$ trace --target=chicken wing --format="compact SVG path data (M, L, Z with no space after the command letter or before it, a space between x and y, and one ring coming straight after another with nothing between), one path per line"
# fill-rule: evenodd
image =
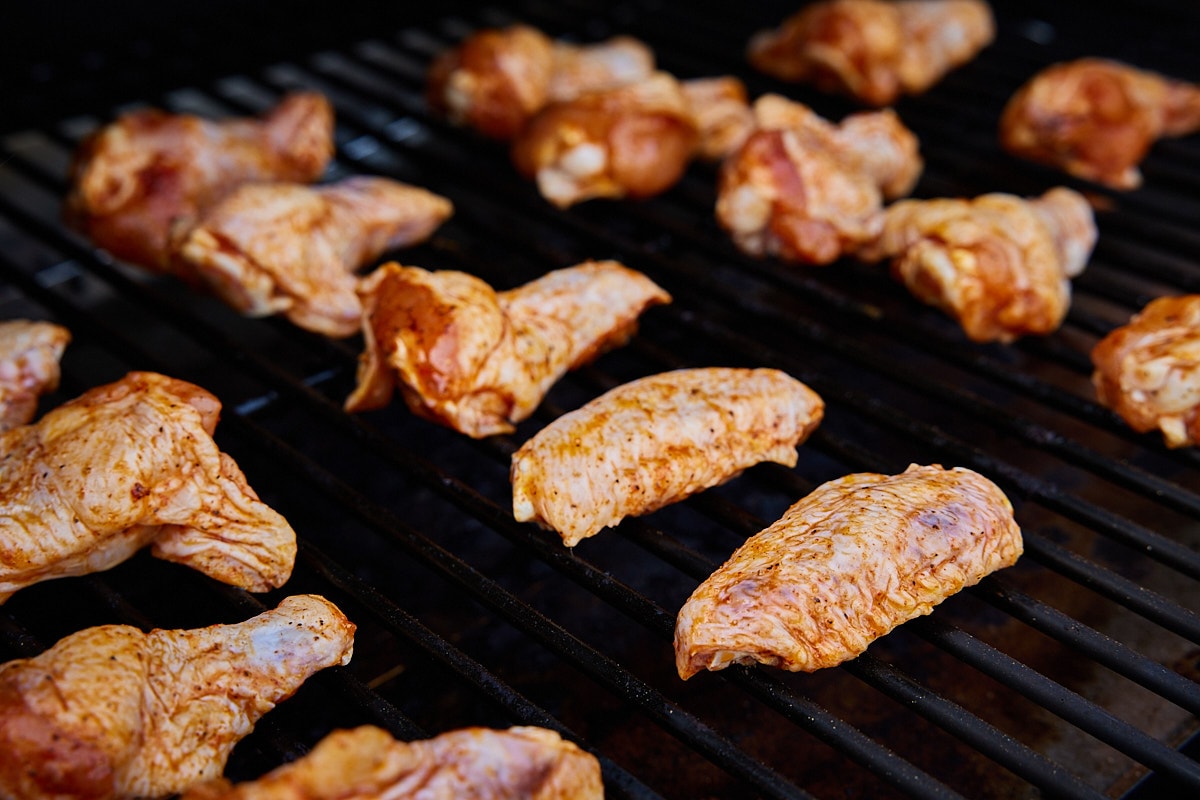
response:
M221 407L215 396L192 384L149 372L132 372L117 382L95 388L44 415L37 423L0 433L0 603L18 590L41 580L84 574L110 568L149 543L156 557L190 566L214 578L255 592L281 586L290 576L296 552L295 534L285 519L258 499L233 459L219 451L212 437Z
M256 780L234 786L222 779L198 786L183 795L183 800L376 800L407 798L471 798L475 800L601 800L604 794L598 760L548 729L525 726L499 730L467 728L449 732L430 739L405 744L378 727L365 726L330 733L307 755Z
M1100 402L1120 415L1135 430L1143 433L1159 428L1168 447L1175 448L1195 445L1200 439L1200 295L1161 297L1153 300L1127 324L1111 331L1092 349L1093 382Z
M187 230L201 211L237 185L254 180L312 181L321 175L333 153L333 113L325 97L311 93L291 94L261 120L245 119L210 121L196 116L145 110L127 114L96 132L82 144L71 167L71 187L64 212L68 222L114 256L159 272L170 269L172 231Z
M1138 188L1143 181L1138 166L1157 138L1187 135L1200 129L1200 85L1175 80L1106 59L1086 58L1050 66L1036 75L1013 95L1004 109L1000 122L1000 141L1004 148L1015 155L1059 168L1072 175L1124 190Z
M989 5L981 0L828 0L811 4L784 21L778 29L759 32L750 40L746 57L756 69L785 81L811 82L823 91L845 93L868 105L888 106L905 94L914 95L926 91L951 70L967 62L995 38L995 26Z
M329 185L313 187L291 183L256 183L243 185L209 208L176 248L176 273L209 286L230 305L244 314L259 316L281 313L300 327L332 337L349 337L360 328L362 307L356 292L357 280L354 272L388 250L421 242L453 213L451 201L420 188L382 178L359 176Z
M516 521L534 521L559 532L569 548L628 516L645 514L736 477L745 469L765 460L792 466L797 462L796 448L819 425L825 407L821 398L804 384L774 369L703 368L668 372L643 378L616 388L549 424L513 454L510 472Z
M291 696L313 674L327 667L346 664L352 659L354 627L334 604L314 594L288 597L275 609L241 623L186 630L153 630L148 633L127 625L103 625L71 634L37 657L0 664L0 795L24 798L163 798L220 775L232 749L275 704Z
M920 301L937 306L957 319L970 340L1010 342L1022 335L1045 335L1057 329L1066 315L1071 297L1070 278L1082 273L1098 235L1090 206L1079 193L1059 187L1032 201L999 192L970 199L906 200L887 208L880 237L859 252L864 261L890 258L892 272Z
M993 482L968 469L912 465L902 475L855 474L825 483L787 510L781 519L749 539L689 597L678 614L674 645L678 673L685 680L703 669L718 670L736 663L761 663L789 670L812 672L857 657L875 640L910 619L929 613L935 605L992 572L1015 563L1024 547L1009 500Z
M64 327L48 322L24 320L0 321L0 433L25 424L35 416L39 396L57 389L60 378L59 361L71 337L70 332Z
M408 406L415 413L476 438L513 431L513 425L531 415L552 385L566 372L588 362L607 350L625 343L636 330L638 316L649 306L670 302L670 296L648 278L613 261L589 262L552 272L524 286L498 293L479 278L455 271L431 272L390 262L363 281L363 331L366 348L360 360L357 387L344 406L351 412L385 407L397 383Z
M744 84L737 78L730 76L719 77L685 80L680 84L699 135L698 156L707 161L719 161L738 149L755 127L755 117L748 100Z

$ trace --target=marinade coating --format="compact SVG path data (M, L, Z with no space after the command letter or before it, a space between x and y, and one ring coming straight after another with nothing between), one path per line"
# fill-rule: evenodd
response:
M0 322L0 432L28 423L36 414L38 399L41 395L57 389L60 378L60 359L71 338L69 330L55 323L19 319Z

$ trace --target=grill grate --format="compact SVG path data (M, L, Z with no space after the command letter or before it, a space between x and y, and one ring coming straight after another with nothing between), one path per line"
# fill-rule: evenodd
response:
M353 664L319 675L266 718L235 752L227 774L245 779L302 753L331 728L374 722L410 739L463 725L537 724L558 729L600 756L610 797L1150 797L1200 784L1195 742L1200 704L1200 456L1133 433L1093 400L1088 352L1095 340L1158 294L1199 291L1200 139L1161 142L1144 165L1147 187L1128 196L1099 192L1101 240L1060 333L1003 347L968 345L951 321L912 300L878 269L849 263L815 271L741 257L712 220L714 170L696 165L668 195L639 204L592 203L559 213L516 177L501 147L445 125L426 111L420 93L429 56L476 28L519 20L580 40L628 32L654 45L663 67L686 77L735 72L757 93L782 90L835 120L853 109L844 102L750 74L739 54L747 36L784 12L638 1L616 4L525 2L413 22L385 34L137 99L141 102L214 115L257 113L291 88L318 88L338 110L336 176L366 171L413 182L453 198L457 212L431 242L398 255L405 263L470 271L503 288L587 258L616 258L651 275L676 301L646 315L636 341L564 379L515 435L474 442L393 408L351 418L339 409L352 384L358 341L329 342L274 320L244 320L214 301L115 263L59 224L65 169L76 142L120 105L11 131L0 144L0 313L54 318L73 329L61 390L45 407L134 369L154 369L205 385L227 404L217 441L239 461L256 491L291 520L302 541L289 592L324 593L360 626ZM1027 539L1023 560L890 634L853 662L809 676L740 668L679 682L669 650L675 609L735 546L820 482L857 470L899 471L911 462L969 466L996 480L1012 498ZM507 470L512 450L548 421L618 383L667 368L708 365L779 366L825 396L828 415L792 470L764 464L728 484L565 550L554 536L512 521ZM917 196L1009 191L1032 195L1064 178L1000 154L993 131L1002 102L1038 66L1075 55L1106 54L1195 79L1200 65L1184 34L1196 13L1152 3L1134 20L1115 5L998 3L999 41L924 97L903 100L897 110L920 137L927 165ZM108 573L29 587L0 608L0 660L32 655L77 628L109 622L177 628L243 619L278 598L251 596L142 554Z

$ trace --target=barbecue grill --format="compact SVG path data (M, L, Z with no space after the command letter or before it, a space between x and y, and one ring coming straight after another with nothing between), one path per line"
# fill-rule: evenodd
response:
M1144 164L1145 188L1121 195L1004 155L994 134L1002 103L1036 69L1060 59L1102 54L1192 80L1200 79L1194 36L1200 11L1164 3L996 3L998 41L922 97L902 99L896 110L920 138L926 166L916 197L1039 192L1062 183L1094 197L1101 238L1061 331L1006 346L970 344L952 321L913 299L881 269L848 262L812 269L741 256L714 222L715 169L697 163L667 195L639 203L597 201L559 212L516 175L502 146L444 124L422 102L424 72L431 56L477 28L523 21L580 42L627 32L651 44L662 67L683 77L736 73L755 95L777 90L836 120L855 109L846 101L754 74L741 57L749 34L781 20L791 7L748 4L521 0L501 6L397 11L349 1L338 25L307 24L304 4L256 41L256 27L193 21L185 36L154 17L99 50L46 52L9 70L18 102L0 141L0 316L52 318L73 330L61 387L44 409L134 369L156 370L204 385L226 404L216 440L237 459L260 496L290 519L301 541L295 576L283 591L257 597L142 554L108 572L25 588L0 609L0 661L32 655L83 626L118 622L148 627L190 627L243 620L289 593L320 592L359 625L354 662L315 676L236 748L226 775L245 780L302 754L331 729L373 722L408 740L467 725L552 727L600 757L609 797L1145 798L1200 795L1200 457L1131 431L1093 398L1088 352L1095 341L1157 295L1200 291L1200 137L1159 143ZM353 417L340 408L353 383L359 339L331 342L275 319L249 320L173 281L124 266L61 225L68 158L82 136L120 111L142 104L220 116L258 113L297 87L325 91L337 110L337 155L330 177L369 172L411 182L452 198L457 212L429 243L394 255L405 264L469 271L504 289L589 258L615 258L648 274L676 299L646 313L635 341L566 377L515 434L477 442L413 416L402 405ZM1027 543L1023 560L881 639L856 661L811 675L738 667L679 681L670 649L675 613L692 589L736 547L819 483L855 471L900 472L911 462L971 467L996 481L1011 497ZM512 521L507 466L513 450L554 417L627 380L677 366L777 366L823 395L828 414L792 469L767 464L681 504L623 524L567 551L554 534ZM234 31L233 46L205 49Z

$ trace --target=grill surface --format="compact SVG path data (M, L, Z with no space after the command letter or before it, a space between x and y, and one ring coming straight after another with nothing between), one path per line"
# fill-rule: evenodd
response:
M997 4L998 42L923 97L903 100L897 110L920 137L928 167L915 195L1035 194L1059 182L1090 191L1100 204L1100 241L1060 333L1007 346L970 345L950 320L919 304L878 269L849 263L813 270L741 257L713 221L714 170L696 165L668 195L641 204L595 202L558 213L515 175L502 148L432 118L420 98L428 58L475 28L521 20L580 41L629 32L654 46L662 67L687 78L732 72L755 94L780 90L835 120L854 109L844 101L754 75L739 55L750 32L780 20L788 7L640 3L526 3L378 24L329 31L329 50L298 37L287 57L212 74L199 41L171 69L114 87L100 68L66 114L38 92L44 106L0 141L0 314L52 318L72 328L62 387L44 409L135 368L161 371L210 388L227 406L217 436L265 500L290 518L302 541L296 572L285 593L321 592L360 625L353 664L316 676L236 749L227 774L245 779L302 753L331 728L375 722L408 739L467 725L540 724L560 730L600 756L610 797L1158 797L1172 789L1200 793L1194 742L1200 710L1200 462L1194 450L1167 452L1155 435L1137 436L1093 400L1088 353L1094 341L1157 295L1200 291L1200 137L1160 143L1145 163L1146 188L1117 196L1003 155L995 142L995 124L1006 97L1041 65L1084 54L1108 55L1196 81L1200 59L1189 40L1200 14L1166 5L1054 4ZM351 418L339 409L352 384L359 341L327 342L276 320L244 320L215 301L115 263L59 224L67 163L78 138L132 103L218 115L256 113L298 86L326 91L337 109L338 157L331 176L365 172L413 182L453 198L457 213L429 244L397 255L404 263L472 272L503 289L588 258L616 258L647 273L676 297L672 305L649 312L634 343L565 378L514 436L476 442L412 417L402 406ZM993 478L1012 497L1028 548L1022 561L882 639L857 661L809 676L740 667L682 682L675 676L670 643L675 611L694 587L742 541L819 483L855 471L899 472L912 462L969 466ZM765 465L718 489L586 541L568 553L553 535L512 521L507 469L510 452L547 422L615 384L672 367L776 366L807 382L828 401L827 418L791 470ZM142 554L108 573L26 588L0 609L0 660L31 655L84 625L198 626L244 619L283 595L251 596Z

